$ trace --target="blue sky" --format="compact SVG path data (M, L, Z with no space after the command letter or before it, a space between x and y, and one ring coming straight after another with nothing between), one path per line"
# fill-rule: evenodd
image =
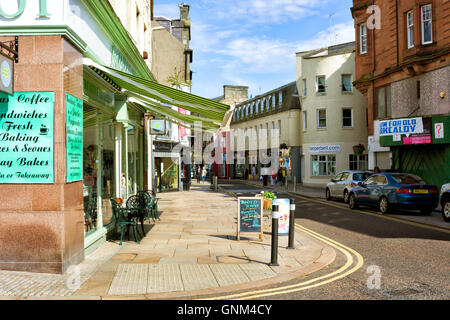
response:
M217 97L223 95L223 85L240 85L249 86L249 94L254 96L279 87L295 80L296 72L295 53L339 43L354 41L354 28L350 10L352 0L190 0L184 1L191 6L190 12L192 36L191 47L194 51L194 62L191 67L194 73L192 93L209 98ZM174 19L179 17L179 4L182 0L155 0L155 16L163 16ZM330 14L332 22L330 29Z

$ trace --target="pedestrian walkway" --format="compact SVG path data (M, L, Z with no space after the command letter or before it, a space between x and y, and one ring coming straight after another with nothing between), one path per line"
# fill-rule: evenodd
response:
M161 198L159 205L161 220L146 226L146 235L139 244L133 241L124 241L123 246L119 246L119 240L110 241L101 246L80 265L81 274L80 289L73 291L66 287L69 275L50 275L58 284L58 290L50 290L40 287L38 282L30 282L35 290L31 295L25 280L22 286L15 286L23 289L10 292L6 297L34 298L47 296L98 299L187 299L197 296L221 295L241 290L250 290L303 277L321 269L334 261L336 254L334 249L302 232L296 232L295 250L287 250L287 236L279 236L278 267L269 266L271 255L271 239L269 226L265 225L265 232L261 243L257 237L236 239L237 199L226 194L211 192L209 184L198 184L194 182L190 191L179 193L162 193L157 196ZM1 273L1 277L12 279L15 273L5 271ZM34 274L26 274L30 281L45 276Z

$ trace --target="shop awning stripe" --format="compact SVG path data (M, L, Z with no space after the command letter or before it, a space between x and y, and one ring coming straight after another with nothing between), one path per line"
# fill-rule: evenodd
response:
M108 80L109 79L122 88L165 103L176 106L203 116L208 119L222 122L226 113L230 108L228 105L223 104L204 98L200 97L172 88L119 71L114 69L89 62L87 65L95 72L99 75L99 72L106 74Z
M155 101L153 101L145 97L132 92L127 93L135 99L141 102L141 104L145 105L147 104L153 107L158 109L159 111L166 112L174 116L178 116L184 119L193 125L196 122L202 122L203 124L207 124L211 126L211 127L215 127L220 128L221 123L212 120L207 118L186 114L181 113L178 111L174 110L169 106L165 106Z

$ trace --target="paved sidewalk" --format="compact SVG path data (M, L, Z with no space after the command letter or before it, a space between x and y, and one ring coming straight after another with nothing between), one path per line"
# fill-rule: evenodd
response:
M75 292L66 289L69 275L55 275L21 274L22 278L15 279L16 272L0 272L0 279L12 279L9 288L23 288L20 290L10 291L6 299L17 297L27 299L69 297L77 299L189 299L196 296L219 295L230 293L240 290L253 290L260 287L300 278L319 270L333 262L336 256L334 249L302 232L296 232L295 250L287 250L287 236L279 236L279 267L270 267L271 241L269 226L265 226L265 232L262 243L257 238L242 238L237 242L236 234L237 200L225 194L210 192L210 183L200 184L194 183L189 192L160 194L159 208L161 215L161 220L146 226L146 235L139 244L133 241L124 241L123 246L119 246L119 240L107 242L93 253L79 266L81 271L81 287ZM49 285L32 279L51 277L57 285L57 290L48 290ZM33 286L33 291L31 295L27 285Z

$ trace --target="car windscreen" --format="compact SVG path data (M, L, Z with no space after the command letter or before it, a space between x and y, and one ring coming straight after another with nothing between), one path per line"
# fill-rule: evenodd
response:
M426 184L426 182L421 178L415 175L410 174L407 174L403 175L392 175L393 180L399 184L407 185L410 184Z
M369 177L372 175L369 173L354 173L353 176L353 180L356 181L364 181Z

